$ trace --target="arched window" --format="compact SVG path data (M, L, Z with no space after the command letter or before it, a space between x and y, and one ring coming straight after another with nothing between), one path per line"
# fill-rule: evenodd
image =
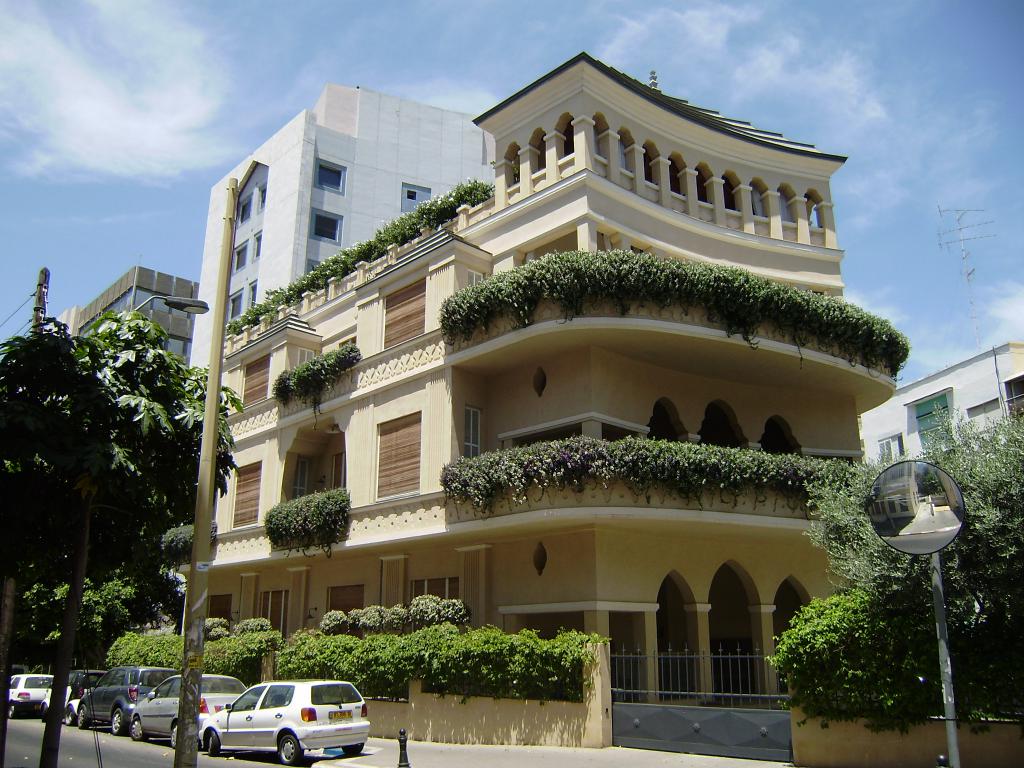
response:
M660 398L653 406L651 416L647 425L649 429L648 435L649 439L657 439L671 441L678 441L686 438L687 433L680 421L677 411L673 403L667 398Z
M738 185L735 175L730 172L728 172L722 176L723 182L723 191L724 207L729 210L738 211L739 207L736 192L736 188Z
M721 401L714 401L707 406L702 424L699 432L701 443L726 447L738 447L745 446L747 442L743 437L732 409L725 403Z
M506 179L508 187L520 183L520 157L519 159L520 148L518 144L513 142L507 149L504 155L506 163Z
M573 115L566 113L559 118L556 124L556 131L562 135L563 139L559 142L558 153L559 158L564 157L574 152L573 125L572 127Z
M768 189L762 180L755 179L750 182L751 190L751 210L753 216L764 217L767 215L763 195Z
M696 180L697 188L697 196L699 201L706 203L710 202L708 188L707 190L708 183L712 177L710 170L707 165L703 163L697 166L697 176Z
M792 454L800 452L800 447L795 439L787 422L779 416L772 416L765 422L764 429L759 441L763 451L775 454Z
M788 184L781 184L778 188L781 218L785 222L795 222L795 217L790 202L795 196L793 189Z
M681 195L685 195L684 188L684 183L681 178L681 175L685 169L685 163L679 153L672 153L669 157L669 182L670 190L675 193Z
M644 151L643 155L644 171L644 176L645 180L651 183L658 183L658 174L656 161L659 156L658 150L655 144L650 141L646 141L643 146Z
M535 166L531 169L534 172L546 169L546 151L544 137L544 133L542 129L538 128L532 134L529 144L536 151L534 160Z
M805 195L806 201L807 216L810 226L821 228L824 226L822 219L822 213L819 204L823 202L822 196L815 189L809 189Z
M633 152L630 150L634 143L633 137L628 129L622 128L619 132L619 141L620 167L625 170L630 172L634 172L633 161Z

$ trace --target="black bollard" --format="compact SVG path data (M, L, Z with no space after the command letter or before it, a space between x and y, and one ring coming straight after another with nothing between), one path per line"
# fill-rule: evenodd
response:
M936 764L936 768L948 768L949 764L948 757L947 759L946 755L941 754L937 756Z
M399 744L399 755L398 768L411 768L408 758L407 749L407 736L406 731L403 727L399 732L398 740Z

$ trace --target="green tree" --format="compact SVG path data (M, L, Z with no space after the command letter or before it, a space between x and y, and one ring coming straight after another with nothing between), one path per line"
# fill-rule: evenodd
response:
M805 608L778 642L776 662L796 691L794 700L808 715L831 719L867 718L873 728L902 728L942 713L928 557L899 554L875 536L863 507L879 465L865 465L855 468L844 481L837 476L809 487L809 498L820 514L810 536L827 551L831 569L844 585L838 595ZM1024 650L1019 641L1024 631L1024 420L1015 416L988 426L947 421L930 442L924 458L945 469L962 486L967 512L961 535L941 554L958 716L975 719L995 715L1020 718L1019 692L1024 689Z
M26 336L9 338L0 347L0 495L0 528L19 533L0 540L0 562L4 572L37 589L28 596L33 600L48 590L65 593L60 620L47 636L55 637L54 690L65 690L88 569L95 600L124 598L126 588L145 593L155 582L151 579L134 580L126 575L159 574L163 566L159 543L163 532L192 518L206 383L206 371L189 367L181 358L163 349L165 332L138 313L104 314L86 336L71 337L63 324L49 319ZM217 464L219 488L223 491L233 463L226 419L228 407L241 407L236 395L223 390ZM60 707L50 707L40 765L55 765L59 746ZM124 621L111 606L85 613L87 635L106 623L110 629Z

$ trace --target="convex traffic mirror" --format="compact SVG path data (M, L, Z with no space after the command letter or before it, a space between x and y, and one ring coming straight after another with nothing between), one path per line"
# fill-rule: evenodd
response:
M880 473L874 483L865 507L877 535L890 546L903 553L917 555L937 552L950 544L960 532L964 517L964 501L960 488L948 473L933 464L921 461L903 461L892 465Z

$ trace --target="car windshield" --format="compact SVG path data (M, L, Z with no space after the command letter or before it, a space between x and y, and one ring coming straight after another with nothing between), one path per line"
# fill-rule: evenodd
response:
M331 683L311 686L311 704L316 705L339 704L356 703L362 700L360 694L350 683Z
M30 689L50 688L52 678L48 676L31 676L26 678L23 688Z
M203 694L241 694L245 689L244 683L236 679L228 677L204 677L201 686Z
M104 673L100 672L90 672L85 676L85 680L81 683L87 688L95 686Z
M152 688L158 685L174 673L170 670L163 669L145 670L141 672L140 686Z

